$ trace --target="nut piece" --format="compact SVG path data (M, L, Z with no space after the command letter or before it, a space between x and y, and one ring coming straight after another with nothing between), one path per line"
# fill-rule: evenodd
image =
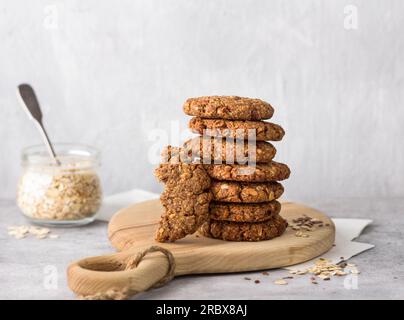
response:
M160 198L161 202L165 209L165 211L161 217L160 224L156 234L156 240L160 242L173 241L177 240L195 232L209 217L209 205L212 197L209 191L210 183L210 179L201 164L172 163L162 164L156 169L155 174L160 181L165 183L165 188Z

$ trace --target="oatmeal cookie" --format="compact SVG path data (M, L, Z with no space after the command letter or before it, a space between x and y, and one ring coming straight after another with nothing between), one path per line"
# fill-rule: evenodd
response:
M212 180L210 191L212 192L213 200L221 202L244 203L257 203L271 201L279 198L283 194L284 190L283 186L280 183L273 181L262 183L251 183L235 182Z
M276 216L264 222L252 223L233 222L212 220L212 219L204 223L199 230L201 234L207 237L230 241L257 241L268 240L282 235L288 224L280 215L276 215Z
M264 203L254 204L227 203L213 202L210 205L210 219L222 221L245 222L262 222L270 219L279 213L281 209L281 205L278 201L274 200L273 201Z
M226 163L239 163L243 164L250 163L266 163L271 161L274 157L276 153L275 147L271 143L260 141L251 141L249 144L247 141L241 140L226 139L206 137L197 137L184 142L184 149L193 154L192 156L200 157L204 163L210 163L214 161Z
M160 223L156 235L156 240L160 242L173 241L177 240L195 232L209 217L209 205L212 197L209 191L210 183L210 179L206 172L201 164L176 163L176 164L169 163L167 164L162 164L156 169L155 174L158 179L165 184L165 188L160 198L162 204L165 209L165 213L161 216Z
M285 164L273 161L267 164L258 164L254 166L243 165L235 164L204 164L205 168L210 177L217 180L237 181L244 182L257 182L280 181L289 178L290 171L289 167Z
M170 145L169 145L163 149L161 153L161 163L169 163L173 164L184 163L192 163L193 161L192 155L188 154L184 148L180 147L174 147Z
M207 97L188 98L184 104L183 109L187 115L198 116L205 118L212 118L240 120L259 120L271 118L274 112L273 107L268 103L259 99L247 98L232 96L205 96Z
M249 140L249 133L253 132L257 141L281 141L285 133L285 132L281 126L273 123L262 121L237 121L217 119L208 119L197 117L193 117L189 123L189 128L195 133L207 136L222 137L228 137Z

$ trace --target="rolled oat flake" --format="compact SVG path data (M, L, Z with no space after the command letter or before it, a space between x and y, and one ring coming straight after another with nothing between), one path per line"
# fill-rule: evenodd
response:
M102 192L100 180L97 172L99 164L99 158L98 151L90 147L67 144L54 145L58 150L58 158L61 164L57 165L49 158L43 146L30 147L24 150L22 159L23 171L18 185L17 196L17 204L25 216L34 223L48 225L75 225L86 224L93 221L102 201Z

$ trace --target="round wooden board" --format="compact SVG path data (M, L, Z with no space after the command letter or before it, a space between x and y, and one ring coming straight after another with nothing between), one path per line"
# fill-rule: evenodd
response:
M282 204L281 216L290 221L304 214L323 221L326 226L317 228L309 233L308 238L296 237L296 232L290 228L280 237L268 241L252 242L234 242L211 239L196 234L189 236L174 243L160 243L155 241L154 237L163 208L158 200L152 200L133 205L118 212L110 221L108 231L110 241L115 248L122 252L122 258L153 245L161 246L171 251L177 263L175 273L177 275L209 273L216 273L237 272L259 270L289 266L312 259L326 252L332 247L335 237L335 226L329 217L317 210L299 204L287 202Z

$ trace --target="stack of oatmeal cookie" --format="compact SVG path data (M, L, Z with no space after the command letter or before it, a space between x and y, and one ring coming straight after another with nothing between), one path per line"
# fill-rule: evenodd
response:
M270 104L258 99L244 98L232 96L212 96L187 99L184 105L184 112L188 115L193 116L189 124L192 131L201 135L184 143L184 149L190 151L201 159L205 169L212 181L210 188L213 198L210 204L209 219L203 224L199 230L204 236L231 241L256 241L267 240L281 235L287 227L287 223L279 214L282 206L277 200L282 194L284 190L279 181L289 178L290 171L287 165L273 161L276 151L275 147L267 141L280 141L284 135L284 130L278 125L263 120L272 118L274 110Z

